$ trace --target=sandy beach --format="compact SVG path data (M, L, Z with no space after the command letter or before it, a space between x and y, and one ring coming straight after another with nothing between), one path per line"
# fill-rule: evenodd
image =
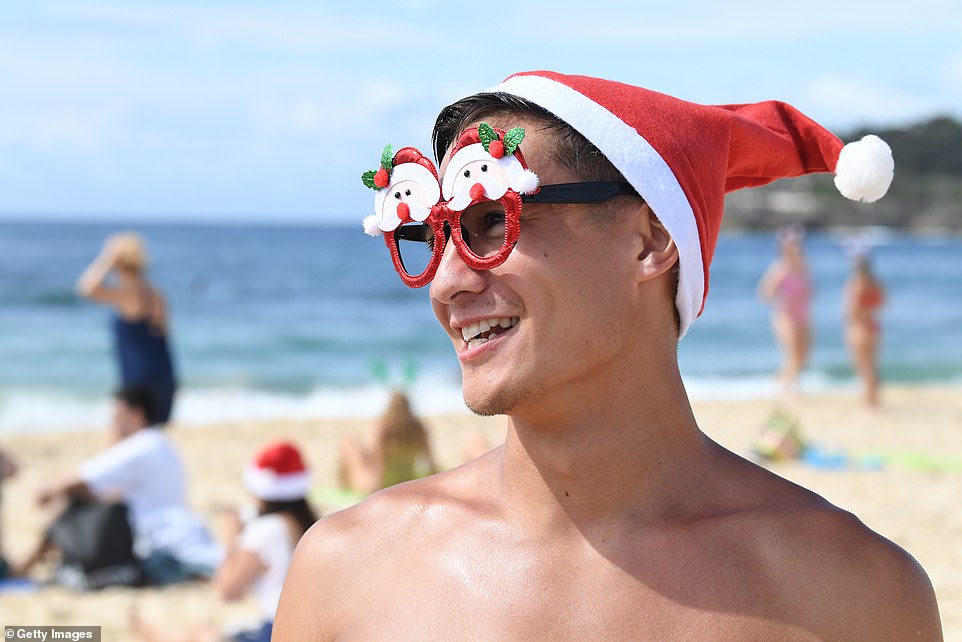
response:
M792 404L804 435L824 456L816 461L794 460L767 464L774 472L818 492L837 505L856 514L865 524L909 550L928 572L937 592L946 640L962 640L962 509L958 500L962 489L962 395L957 388L886 388L883 408L869 411L850 395L806 397ZM170 434L185 458L191 485L191 505L218 531L223 511L245 501L239 473L252 452L268 438L287 437L301 446L313 470L320 498L331 498L336 482L337 446L343 435L366 433L368 420L316 420L171 427ZM102 625L103 640L131 640L128 619L133 609L148 619L168 624L173 632L201 622L223 623L240 621L256 612L252 602L223 606L204 585L185 585L161 589L109 589L98 593L78 594L52 587L0 595L0 625ZM33 492L43 481L69 470L104 446L104 432L94 430L59 434L6 436L1 444L18 458L21 474L3 486L4 546L9 557L21 558L51 516L33 506ZM737 453L749 455L752 441L777 404L771 401L696 402L694 409L703 431ZM444 468L460 465L465 438L481 431L492 445L503 439L504 418L482 418L466 415L426 417L437 459ZM337 508L330 500L317 507L326 513Z

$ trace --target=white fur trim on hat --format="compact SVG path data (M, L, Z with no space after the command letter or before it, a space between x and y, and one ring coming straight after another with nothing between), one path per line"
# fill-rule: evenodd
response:
M305 471L279 475L270 470L251 465L244 469L243 476L246 488L255 496L266 501L290 501L305 497L310 489L310 474Z
M680 339L700 312L705 292L704 271L699 233L691 205L670 167L654 148L633 128L607 109L572 88L548 78L532 75L512 76L488 91L508 93L534 102L569 124L596 146L621 173L650 206L678 247L680 266L676 304L680 319Z
M840 151L835 170L835 184L840 193L848 199L865 202L873 202L883 197L891 184L894 174L894 162L891 149L885 141L874 135L866 135L860 140L846 144Z

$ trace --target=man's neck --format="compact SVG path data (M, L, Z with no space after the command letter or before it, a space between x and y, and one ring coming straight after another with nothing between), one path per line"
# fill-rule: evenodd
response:
M500 473L506 496L519 519L527 520L526 528L555 531L566 524L575 528L629 517L633 520L658 519L680 504L696 489L706 473L715 446L698 430L675 361L672 368L648 368L646 372L660 374L647 380L641 375L590 395L565 395L565 399L543 400L545 412L511 416Z
M151 428L149 425L145 425L138 428L135 428L129 431L123 432L113 432L112 435L111 444L119 443L133 436Z

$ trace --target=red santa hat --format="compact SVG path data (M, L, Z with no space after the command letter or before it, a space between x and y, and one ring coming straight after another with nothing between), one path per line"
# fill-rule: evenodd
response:
M680 314L682 336L702 310L708 290L709 268L722 218L725 193L742 188L760 186L781 178L819 172L834 172L836 186L845 198L871 203L885 195L895 170L889 146L872 134L845 146L838 137L791 106L774 100L753 104L709 106L692 103L643 88L596 78L535 70L514 75L489 91L511 94L541 106L563 120L594 144L647 202L678 246L680 266L676 306Z
M244 471L244 480L246 488L255 496L266 501L288 501L304 498L310 489L310 477L299 451L295 446L287 442L280 441L268 444L261 449Z

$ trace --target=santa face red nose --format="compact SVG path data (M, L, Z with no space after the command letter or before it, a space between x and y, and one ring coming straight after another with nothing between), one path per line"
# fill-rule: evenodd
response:
M475 201L482 199L485 195L485 190L484 186L480 183L476 183L472 185L469 191L470 197Z
M402 223L411 222L410 213L410 208L407 203L402 202L397 205L397 215Z

